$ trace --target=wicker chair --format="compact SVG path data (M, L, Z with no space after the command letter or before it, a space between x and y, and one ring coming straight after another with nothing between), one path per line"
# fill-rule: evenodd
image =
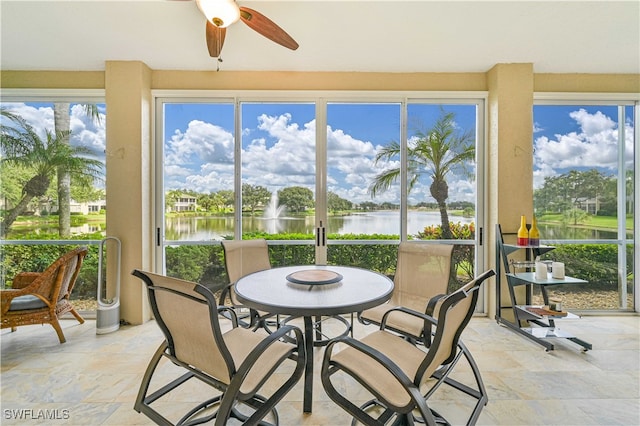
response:
M61 344L66 341L58 319L64 314L70 312L81 324L85 322L80 314L75 310L69 299L85 256L89 252L87 248L83 246L70 251L59 258L43 272L23 272L14 277L11 289L4 289L0 292L1 298L1 328L11 328L13 332L18 326L50 323L56 331Z
M488 270L460 289L440 299L441 303L437 320L424 314L404 308L397 308L405 315L415 316L426 324L425 331L435 325L433 341L426 352L395 334L385 330L386 315L382 322L380 329L359 340L347 337L335 339L328 345L324 355L321 376L323 385L329 397L361 423L369 425L382 425L391 422L395 425L413 424L417 420L431 426L437 423L449 424L443 417L428 406L428 400L443 383L478 400L466 424L475 424L488 399L478 368L469 352L460 340L460 336L473 314L481 283L495 274L493 270ZM344 379L339 372L353 378L374 395L374 399L358 407L338 390L344 388ZM476 381L477 389L453 379L451 373L463 355L467 359ZM335 351L340 345L344 349Z
M359 321L366 325L371 324L380 325L385 314L401 306L436 317L438 312L434 312L435 306L428 304L436 296L446 294L450 276L453 245L445 244L432 244L426 245L413 242L402 242L398 248L398 257L396 271L394 278L394 291L391 299L386 303L362 312L358 314ZM413 316L393 314L387 318L386 326L387 330L392 330L419 341L423 333L424 321Z
M134 269L133 275L139 278L147 285L150 303L156 320L165 338L153 356L144 375L134 406L135 410L144 414L157 424L168 425L173 424L151 404L174 390L179 394L185 388L177 389L191 379L195 378L219 391L205 392L202 402L186 413L176 424L189 425L214 421L215 425L226 425L231 416L251 425L268 424L261 420L270 413L278 424L278 417L275 406L298 381L304 371L306 359L302 332L298 327L284 326L267 336L238 326L234 311L230 307L218 306L211 290L199 284ZM179 377L169 376L163 371L153 375L164 357L183 371ZM220 324L223 311L230 312L230 330L223 331ZM258 391L270 389L269 398L259 395ZM284 370L279 370L274 382L269 380L282 364ZM151 383L158 389L149 393ZM285 336L294 344L281 341ZM162 385L168 379L169 383Z

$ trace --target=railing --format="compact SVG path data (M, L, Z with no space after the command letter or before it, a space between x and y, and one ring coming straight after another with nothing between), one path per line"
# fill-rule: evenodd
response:
M633 240L544 240L543 243L558 247L550 255L553 260L564 262L568 271L589 281L588 287L572 289L567 297L579 300L579 310L600 311L630 311L634 310L632 276L634 271L632 251ZM96 303L99 263L98 251L102 240L1 240L0 245L0 277L3 289L16 273L27 270L43 270L71 246L86 245L89 250L72 296L73 300L88 304L95 310ZM228 282L224 265L224 255L219 241L166 241L165 246L165 257L167 274L173 276L202 283L214 289L222 289ZM355 240L340 240L330 239L328 243L327 263L365 267L391 276L395 271L397 239ZM315 240L268 240L270 255L273 266L313 263L315 259ZM461 281L465 281L463 275L473 274L473 271L460 271L462 259L473 262L473 240L438 240L456 245L454 256L458 256L456 269ZM434 241L422 241L427 244Z

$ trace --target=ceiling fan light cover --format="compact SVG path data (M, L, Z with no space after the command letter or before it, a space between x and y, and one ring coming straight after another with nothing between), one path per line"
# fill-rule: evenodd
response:
M208 20L214 25L220 28L225 28L239 20L240 16L240 10L234 0L196 0L197 5L206 18Z

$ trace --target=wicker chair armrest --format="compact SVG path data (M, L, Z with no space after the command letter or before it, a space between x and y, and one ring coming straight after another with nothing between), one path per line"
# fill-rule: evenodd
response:
M3 316L9 311L11 303L13 299L20 296L31 295L38 297L41 300L48 306L51 307L51 302L46 298L32 290L29 286L22 289L3 289L0 293L0 310Z
M49 297L51 297L51 286L57 272L57 270L50 267L43 272L37 274L37 276L26 286L20 289L22 293L14 297L22 295L33 294L49 304ZM30 272L26 274L29 276Z
M51 282L54 278L54 274L58 272L50 267L43 272L38 273L30 272L25 272L17 274L18 282L23 284L30 280L32 281L27 285L18 289L2 290L2 311L4 312L10 308L8 306L11 302L11 300L17 297L27 295L34 295L43 301L46 305L51 306L53 301L49 299L51 295ZM5 307L5 302L8 305ZM53 303L55 306L55 300Z
M4 289L0 291L0 297L3 302L11 303L12 299L20 296L31 295L36 296L48 305L50 305L50 301L45 297L38 292L40 286L28 286L21 289Z
M42 275L42 272L21 272L14 277L12 281L12 289L21 289L26 287L34 281L40 276Z
M3 289L0 293L0 309L3 316L8 312L12 299L16 297L22 293L19 289Z

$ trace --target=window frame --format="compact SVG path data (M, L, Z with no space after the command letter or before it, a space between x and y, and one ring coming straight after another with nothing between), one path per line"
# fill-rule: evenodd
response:
M638 144L640 140L640 94L622 93L563 92L533 92L533 105L579 106L583 105L594 106L618 106L618 124L625 119L625 107L633 106L634 122L634 177L637 179L640 168L640 149ZM618 276L619 280L625 277L626 267L626 251L623 247L627 244L633 244L633 263L634 267L633 294L634 302L633 311L638 312L640 304L640 278L638 272L640 265L640 249L637 242L640 241L640 216L638 212L638 206L640 202L640 185L636 184L634 188L633 198L634 208L633 220L634 226L632 240L627 240L624 221L618 221L617 238L612 240L578 240L582 242L601 242L614 244L618 245ZM624 184L624 179L620 179L620 173L624 173L624 152L618 144L618 213L624 208L625 196L625 191L620 189ZM552 244L575 243L571 240L547 241ZM623 307L616 311L623 311L626 306L626 298L623 298ZM619 142L624 136L624 131L618 134ZM622 200L619 194L623 195ZM625 292L626 286L623 286Z
M487 229L486 214L488 196L486 171L487 141L487 115L488 91L439 91L435 92L423 91L275 91L159 90L152 90L155 135L153 135L156 163L154 192L156 199L153 227L156 238L156 263L165 271L164 250L167 244L161 236L164 213L164 189L161 184L163 172L164 136L163 103L211 103L226 102L233 103L235 107L235 127L234 131L235 149L234 189L236 194L241 194L240 158L241 108L241 103L310 103L315 105L316 113L316 167L327 167L327 103L399 103L401 107L401 196L400 241L407 240L407 208L408 196L406 192L407 106L412 103L447 104L472 104L476 106L476 236L474 240L476 265L483 267L487 262L488 256L486 240L482 234ZM326 173L316 174L316 207L326 213L327 184ZM235 221L241 221L240 197L235 197ZM326 250L320 252L316 246L316 263L326 263ZM478 305L479 312L487 312L487 297L482 297ZM321 219L326 224L325 213L315 215L316 227ZM235 228L235 237L239 238L239 227ZM185 244L201 244L197 242L185 242Z

